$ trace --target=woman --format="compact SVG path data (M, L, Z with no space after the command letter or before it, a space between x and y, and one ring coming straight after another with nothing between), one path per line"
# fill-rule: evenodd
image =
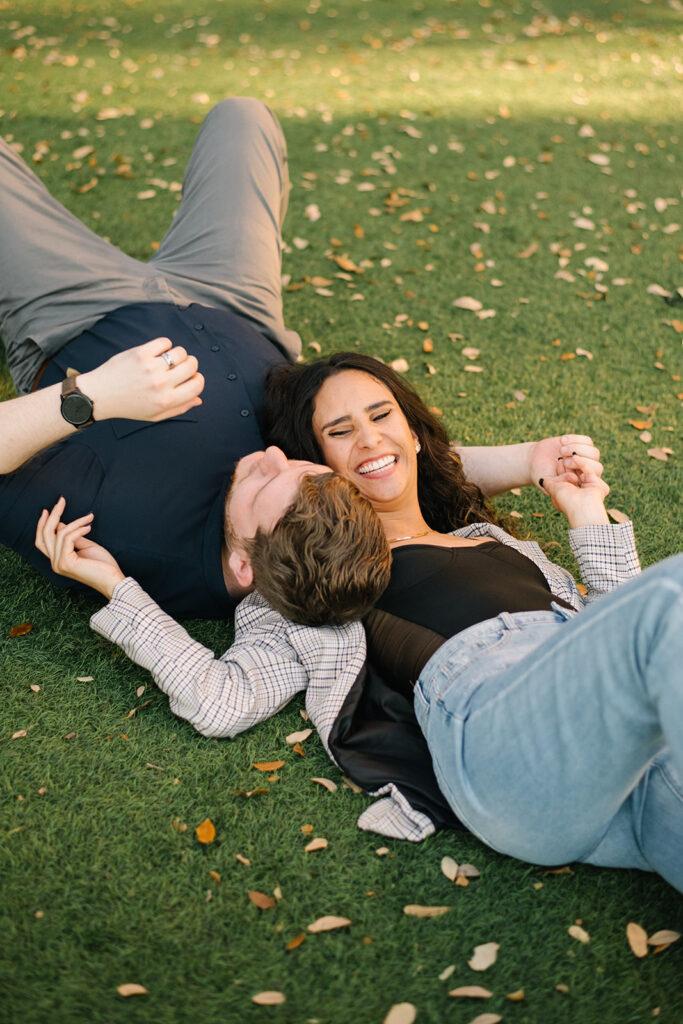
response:
M570 541L589 593L584 601L571 575L550 562L536 544L516 540L500 526L478 491L466 483L443 429L408 386L384 364L356 353L343 353L310 366L289 366L275 371L270 382L270 435L292 456L323 462L352 480L378 511L393 551L392 580L366 624L371 660L398 689L415 680L415 713L425 735L440 788L457 819L493 849L536 863L560 863L571 860L656 871L683 892L683 646L682 557L668 560L640 575L630 523L610 525L603 504L609 489L589 459L575 453L565 473L538 482L570 522Z

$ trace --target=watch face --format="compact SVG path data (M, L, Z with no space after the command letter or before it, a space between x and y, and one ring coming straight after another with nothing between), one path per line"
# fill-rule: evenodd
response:
M75 426L83 425L89 422L92 417L93 404L90 399L81 393L75 392L62 398L62 413L67 422Z

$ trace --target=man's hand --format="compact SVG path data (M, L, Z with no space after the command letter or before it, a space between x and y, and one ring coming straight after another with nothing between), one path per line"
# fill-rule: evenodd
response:
M87 539L86 534L90 531L93 518L92 513L67 524L60 522L66 503L64 498L60 498L51 511L43 510L37 525L35 543L37 548L48 558L55 573L80 582L98 591L109 600L116 585L125 578L118 564L105 548Z
M593 459L573 456L573 469L541 480L543 488L549 495L554 507L566 515L571 528L610 523L604 506L604 500L611 489L595 470Z
M559 436L543 439L533 444L529 454L529 481L550 493L548 488L538 482L542 479L546 481L559 475L569 483L578 484L580 480L580 472L589 471L599 478L602 474L603 467L599 460L600 453L590 437L583 435L566 434Z
M180 415L201 403L200 394L204 386L204 378L198 371L198 361L181 346L174 346L169 338L160 337L115 355L94 370L79 375L78 386L94 402L94 420L116 417L128 419L158 421Z

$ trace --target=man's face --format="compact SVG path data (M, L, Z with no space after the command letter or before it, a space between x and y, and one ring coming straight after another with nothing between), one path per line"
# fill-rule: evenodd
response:
M226 501L226 517L236 540L253 538L258 530L270 532L295 500L301 479L305 476L331 472L328 467L300 460L288 460L280 448L270 447L264 451L258 451L244 457L237 463Z

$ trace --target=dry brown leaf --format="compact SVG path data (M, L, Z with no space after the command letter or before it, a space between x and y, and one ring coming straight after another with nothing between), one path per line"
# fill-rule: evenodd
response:
M630 521L629 516L617 509L607 509L607 513L614 522L621 523Z
M458 874L458 864L450 857L446 856L441 859L441 872L451 881L455 881Z
M9 632L9 636L12 637L22 636L27 634L33 629L33 623L24 622L12 627Z
M301 743L297 742L293 746L293 751L297 754L302 757L306 757L305 751Z
M672 449L660 447L655 447L647 450L647 455L659 461L668 461L668 456L674 453Z
M626 933L629 946L636 957L641 958L646 956L648 951L647 946L647 934L641 926L634 922L630 922L627 926Z
M403 358L399 358L390 362L389 365L395 372L399 373L403 373L408 371L409 365L407 361Z
M653 426L653 421L649 420L629 420L629 424L636 429L641 430L647 430Z
M143 986L135 983L128 983L117 986L117 993L123 997L127 997L135 995L145 995L149 993Z
M571 352L572 353L564 353L559 356L560 361L566 361L573 360L575 357L575 353Z
M212 843L216 837L216 831L214 826L210 819L207 818L195 828L195 833L199 842L205 845Z
M463 864L459 866L458 875L469 878L476 878L480 877L480 872L474 865L470 864Z
M483 372L483 367L476 365L471 365L469 364L464 367L464 372L469 372L478 373Z
M315 851L327 848L328 844L328 840L322 837L316 837L308 843L305 847L305 852L315 852Z
M238 853L235 856L237 861L241 863L246 866L251 866L249 859Z
M259 1005L278 1005L284 1003L286 999L285 995L278 991L272 990L254 994L251 1001Z
M642 442L647 443L651 442L652 438L651 431L645 430L639 434L639 438Z
M11 737L12 740L26 737L27 733L27 729L21 729L12 734Z
M76 681L81 682L89 682L94 681L94 677L92 676L78 676L77 678L76 676Z
M678 940L681 936L678 932L671 930L660 930L649 937L647 941L649 945L655 945L670 944Z
M479 1015L470 1022L470 1024L499 1024L503 1017L495 1013L485 1013L480 1015Z
M285 761L281 760L276 761L264 762L257 762L253 763L253 767L262 772L271 772L277 770L285 765Z
M342 270L359 274L365 273L363 269L357 265L349 258L348 254L341 255L335 255L331 257Z
M218 884L222 884L222 879L220 874L214 870L210 870L209 873L210 877Z
M569 994L569 988L566 984L562 983L558 983L555 987L556 990L564 994Z
M329 931L351 925L351 920L346 918L332 915L325 915L308 925L307 930L311 933L317 933Z
M267 793L270 791L264 787L259 787L252 790L243 790L239 789L235 790L235 794L244 796L248 798L254 795Z
M385 856L390 853L390 852L389 848L382 846L384 847L377 848L376 853L376 855L381 857Z
M413 905L407 905L402 908L405 915L423 918L429 918L439 916L453 909L449 906L435 906Z
M414 1024L417 1014L417 1008L411 1003L399 1003L392 1006L384 1019L383 1024Z
M483 304L478 300L469 296L463 296L453 301L453 306L459 308L471 311L477 311L482 310Z
M474 985L472 986L463 986L450 991L449 991L448 995L452 997L483 998L489 998L492 996L492 992L480 986Z
M591 362L594 358L591 352L582 348L578 348L575 350L577 355L585 357Z
M330 792L336 792L338 788L337 784L330 780L326 778L320 777L312 777L310 780L322 786Z
M475 360L479 357L480 353L479 349L472 347L466 347L461 350L462 355L466 358L471 360Z
M289 734L286 738L286 742L289 744L294 744L303 742L311 736L313 730L310 728L309 728Z
M359 794L363 792L362 788L357 785L353 780L348 777L344 775L342 776L343 782L343 788L351 790L354 794Z
M248 896L251 902L261 910L268 910L275 906L275 899L268 895L258 891L254 891L248 890Z
M472 970L479 971L484 971L491 967L496 960L499 947L499 943L489 942L475 947L473 957L468 961L468 965Z
M303 932L297 935L292 939L289 942L285 947L287 951L289 951L299 947L306 939L306 934Z
M657 284L651 284L646 289L647 293L655 295L666 298L672 298L672 293L661 286Z
M590 941L590 936L582 927L577 924L575 924L569 927L568 932L570 936L585 944Z
M41 692L40 691L41 687L37 684L30 684L30 690L35 693Z
M516 258L522 259L526 259L530 257L537 251L538 247L537 242L532 242L522 251L516 254Z

